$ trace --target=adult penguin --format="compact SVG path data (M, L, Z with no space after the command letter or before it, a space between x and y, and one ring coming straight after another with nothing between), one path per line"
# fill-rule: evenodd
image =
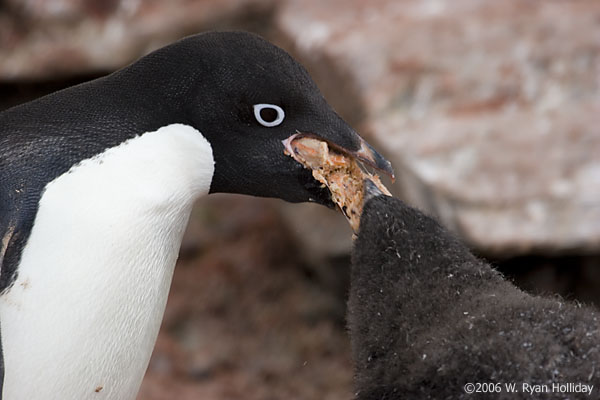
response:
M353 131L326 102L306 71L284 51L254 35L234 32L199 34L169 45L108 76L58 92L0 113L0 319L3 361L3 399L134 399L146 370L162 318L182 236L194 201L209 193L222 192L281 198L293 202L312 201L331 206L330 194L302 166L284 154L283 140L298 132L319 137L368 164L391 173L390 165Z

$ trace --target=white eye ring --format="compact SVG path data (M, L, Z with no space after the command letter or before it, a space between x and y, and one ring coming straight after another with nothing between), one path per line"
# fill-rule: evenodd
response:
M283 121L285 117L285 113L283 109L277 105L269 104L255 104L253 107L256 120L262 125L266 127L274 127L280 125ZM261 111L264 109L274 109L277 113L277 118L274 120L269 122L264 120L261 115Z

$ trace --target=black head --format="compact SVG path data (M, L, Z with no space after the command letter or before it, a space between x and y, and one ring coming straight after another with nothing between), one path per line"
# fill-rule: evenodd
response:
M255 35L241 32L212 32L189 37L157 51L134 65L157 67L161 66L163 74L158 74L162 88L171 88L173 102L187 123L199 130L211 143L215 160L215 173L211 186L211 192L228 192L280 198L292 202L315 201L330 205L330 195L312 177L311 173L284 153L283 140L299 132L311 134L330 142L374 165L391 173L390 165L359 137L330 107L304 68L283 50Z

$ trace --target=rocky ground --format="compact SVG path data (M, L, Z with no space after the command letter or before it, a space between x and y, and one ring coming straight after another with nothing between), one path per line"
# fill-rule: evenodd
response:
M101 76L181 36L209 29L245 29L258 32L290 51L305 64L335 109L393 161L399 178L392 191L439 218L524 289L537 293L558 294L581 301L600 304L597 288L600 283L600 144L598 130L600 123L600 6L596 0L555 1L403 0L352 1L190 0L113 0L100 3L92 0L0 0L0 110L70 85ZM139 399L352 399L352 369L344 320L351 232L342 216L321 208L236 196L219 196L202 200L196 207L183 247L158 342Z

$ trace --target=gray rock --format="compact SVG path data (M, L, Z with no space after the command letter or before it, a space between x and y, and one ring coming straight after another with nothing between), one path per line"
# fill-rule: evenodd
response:
M0 6L0 80L32 80L55 79L62 76L90 74L113 71L156 49L187 35L210 29L243 29L258 30L267 25L274 9L273 0L178 0L166 2L147 0L57 0L53 1L5 0Z
M279 17L279 28L292 39L299 58L311 64L315 57L328 60L350 76L359 98L350 100L362 104L364 117L358 126L361 132L386 152L395 166L398 178L395 190L412 203L438 217L480 251L505 255L539 251L598 251L600 247L600 33L600 4L593 0L574 2L547 2L447 0L308 1L288 1Z

